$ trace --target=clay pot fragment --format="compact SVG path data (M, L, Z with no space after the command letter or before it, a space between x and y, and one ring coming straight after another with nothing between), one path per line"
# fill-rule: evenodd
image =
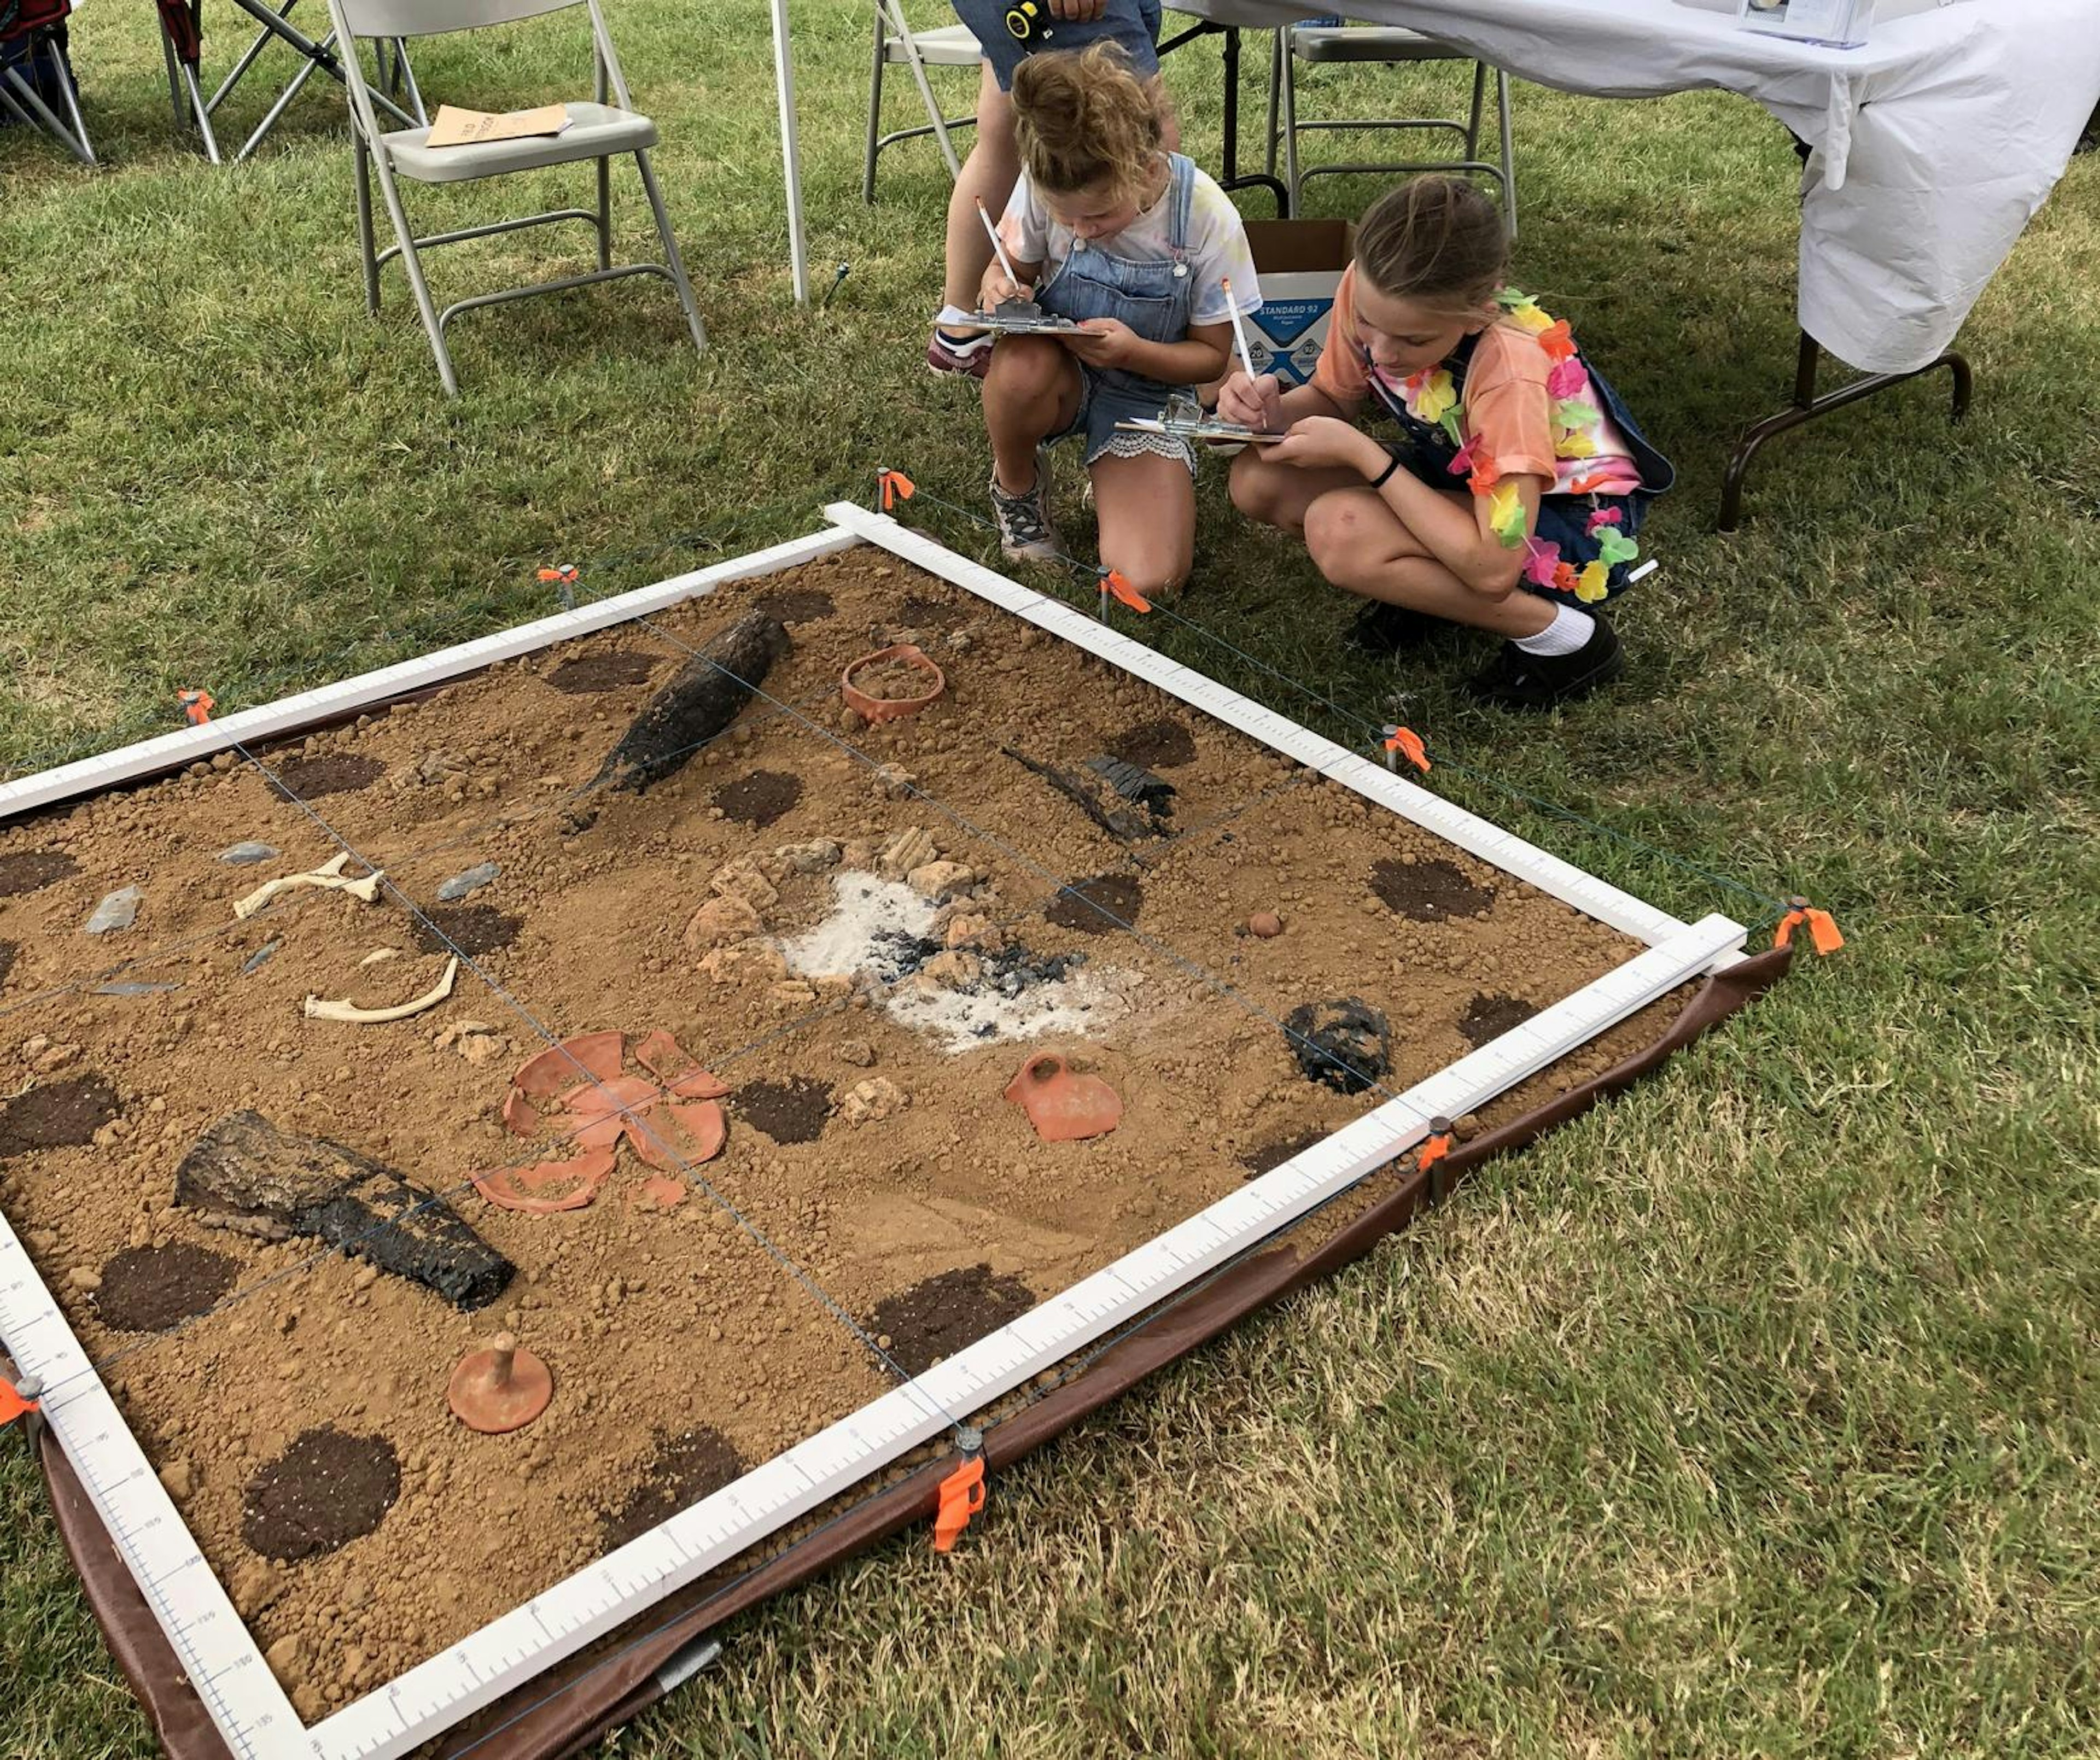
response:
M448 1401L455 1416L468 1427L483 1434L505 1434L527 1426L543 1413L552 1398L553 1383L549 1365L534 1353L518 1346L513 1334L503 1334L492 1339L488 1347L470 1353L457 1367L448 1387Z
M913 643L896 644L863 655L850 663L841 674L841 694L845 704L872 726L915 715L939 699L946 690L946 678L942 668ZM902 695L876 694L871 687L879 677L885 692L898 690L896 677L907 673L917 675L920 688Z
M1039 1139L1052 1142L1086 1140L1114 1131L1124 1109L1120 1098L1106 1081L1096 1075L1073 1071L1061 1056L1045 1052L1030 1058L1004 1091L1004 1098L1022 1105Z

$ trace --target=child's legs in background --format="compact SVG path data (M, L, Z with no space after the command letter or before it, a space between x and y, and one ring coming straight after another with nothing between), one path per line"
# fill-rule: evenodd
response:
M1195 514L1194 483L1185 461L1153 452L1123 456L1103 454L1089 468L1094 493L1102 567L1117 571L1142 594L1171 594L1185 583L1192 567Z
M980 198L996 223L1018 179L1019 163L1010 95L1000 89L990 60L980 61L981 79L973 142L952 191L947 218L945 302L965 311L975 311L983 277L994 257L990 244L977 215L975 203Z
M1041 440L1069 430L1079 417L1083 388L1079 364L1061 344L1048 337L1006 335L995 342L983 389L983 405L998 486L1008 495L1025 495L1035 483L1035 451Z
M1312 558L1329 582L1354 593L1515 639L1537 636L1555 620L1555 606L1515 588L1498 598L1469 587L1435 558L1375 492L1359 480L1353 487L1330 491L1314 500L1303 514L1303 531Z
M1264 459L1259 448L1249 446L1233 460L1229 476L1229 494L1235 507L1249 518L1295 532L1303 532L1308 509L1321 497L1338 490L1365 487L1361 474L1347 469L1309 470Z

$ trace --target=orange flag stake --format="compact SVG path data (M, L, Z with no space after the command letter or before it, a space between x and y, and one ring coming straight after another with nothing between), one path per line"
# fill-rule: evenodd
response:
M40 1408L35 1400L24 1397L14 1385L4 1380L0 1380L0 1428L3 1428L17 1418L38 1411Z
M178 699L183 709L186 717L191 724L201 726L209 721L211 711L215 705L214 699L208 691L201 689L187 689L178 692Z
M576 564L562 563L548 567L542 567L537 571L537 577L540 581L552 584L572 584L577 580L579 572Z
M1440 1117L1432 1121L1432 1133L1425 1141L1418 1158L1418 1172L1427 1172L1436 1163L1448 1157L1452 1146L1453 1127L1449 1120Z
M878 471L880 509L886 514L892 510L896 499L909 500L915 492L915 483L904 472L883 466Z
M1775 947L1790 947L1794 929L1805 925L1808 929L1811 942L1818 955L1827 955L1842 948L1846 943L1830 913L1811 906L1807 898L1798 896L1789 899L1788 911L1777 925L1774 940Z
M981 1451L972 1451L938 1488L939 1498L933 1544L937 1553L949 1553L974 1515L983 1508L987 1495L985 1483L985 1462Z
M1103 578L1104 589L1118 601L1132 610L1141 614L1149 613L1153 608L1150 603L1119 571L1112 569L1106 571Z
M1410 730L1401 726L1389 726L1385 729L1384 748L1391 762L1391 755L1396 753L1404 756L1425 774L1432 769L1424 743L1420 738Z

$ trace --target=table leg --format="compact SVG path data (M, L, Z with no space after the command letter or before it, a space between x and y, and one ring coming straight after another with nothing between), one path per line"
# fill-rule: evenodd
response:
M1223 175L1216 181L1228 192L1256 187L1268 190L1276 199L1279 217L1288 217L1287 196L1282 181L1262 172L1241 174L1238 169L1239 83L1241 48L1239 29L1203 20L1159 45L1158 52L1162 58L1193 39L1212 34L1223 35L1224 108L1222 127Z
M1804 332L1801 334L1793 399L1788 407L1748 426L1724 472L1718 524L1722 532L1735 531L1740 521L1744 483L1751 463L1767 441L1783 433L1892 386L1944 367L1952 380L1950 421L1959 422L1969 409L1973 391L1973 374L1965 356L1951 350L1920 368L1906 373L1867 374L1830 392L1817 395L1816 379L1821 351L1815 339Z

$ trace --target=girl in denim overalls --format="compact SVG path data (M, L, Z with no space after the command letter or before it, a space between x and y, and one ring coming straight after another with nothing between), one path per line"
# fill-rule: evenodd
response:
M1118 430L1119 421L1159 416L1174 391L1215 380L1226 365L1231 333L1225 283L1244 313L1260 303L1244 231L1229 198L1185 157L1162 151L1159 99L1109 44L1077 54L1036 54L1014 72L1013 97L1023 173L999 227L1016 280L995 264L981 289L980 310L1026 298L1083 328L1060 335L1001 335L984 383L985 418L993 452L991 497L1007 555L1043 558L1059 554L1048 510L1043 448L1067 437L1081 440L1098 519L1101 562L1142 594L1172 594L1187 579L1194 532L1193 453L1185 439Z
M1639 572L1638 533L1648 501L1672 486L1673 468L1645 439L1625 405L1559 322L1503 282L1507 241L1495 207L1473 187L1452 178L1418 178L1376 203L1359 227L1356 260L1343 278L1327 344L1310 384L1285 392L1275 380L1236 376L1220 390L1220 415L1289 437L1234 461L1233 501L1254 518L1299 532L1326 578L1371 602L1357 620L1358 640L1389 653L1453 622L1505 637L1493 664L1468 683L1475 695L1507 708L1539 708L1582 695L1624 669L1619 637L1597 609ZM1392 448L1350 423L1366 402L1397 425L1401 444Z

